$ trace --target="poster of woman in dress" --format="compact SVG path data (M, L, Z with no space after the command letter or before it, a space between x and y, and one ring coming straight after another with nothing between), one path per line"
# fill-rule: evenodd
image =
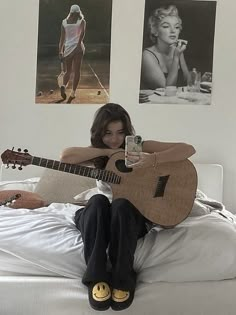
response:
M101 104L109 101L110 50L111 38L111 30L112 0L101 0L97 1L91 0L39 0L38 46L37 57L36 92L36 103L45 104L55 103L94 104Z
M142 55L140 83L139 103L164 104L189 104L210 105L213 85L213 57L215 28L216 6L216 1L186 1L176 0L171 2L167 1L150 0L146 0L145 7Z

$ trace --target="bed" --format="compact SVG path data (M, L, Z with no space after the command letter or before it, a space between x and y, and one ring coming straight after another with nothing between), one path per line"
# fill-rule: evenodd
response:
M225 209L222 203L223 181L223 171L221 165L211 164L196 164L199 179L197 197L189 217L173 229L163 230L159 227L153 228L143 239L139 240L135 255L135 268L139 273L137 288L133 304L122 312L128 315L136 314L189 315L210 315L235 314L236 304L234 294L236 287L236 253L235 249L236 239L236 216ZM0 211L0 314L7 315L26 315L30 314L39 315L89 315L95 313L88 304L87 291L81 282L81 277L85 268L83 256L83 246L81 238L73 223L73 214L79 206L69 202L63 203L54 201L47 206L31 210L23 208L17 209L12 209L6 206L1 206ZM7 181L2 178L0 185L0 190L17 189L26 190L32 192L43 192L42 188L49 190L47 186L48 182L38 178L32 178L20 181ZM115 313L110 308L105 314ZM56 174L57 188L60 184ZM63 178L63 187L68 186ZM47 180L53 176L46 176Z

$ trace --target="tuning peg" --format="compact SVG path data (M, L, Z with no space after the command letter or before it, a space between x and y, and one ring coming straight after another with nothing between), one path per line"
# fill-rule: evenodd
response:
M12 147L12 151L14 151L14 147Z
M23 152L28 153L28 150L26 149L23 150L25 151Z
M9 168L9 164L5 164L5 168L8 169Z
M21 165L20 167L19 165L18 170L22 170L23 169Z
M12 169L16 169L16 166L14 165L13 164Z
M21 148L17 148L19 149L16 151L21 152Z

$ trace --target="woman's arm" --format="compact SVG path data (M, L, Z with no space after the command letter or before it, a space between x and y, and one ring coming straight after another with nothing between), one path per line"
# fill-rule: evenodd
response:
M86 162L98 157L103 156L107 156L109 157L116 151L111 149L105 148L84 147L70 147L65 149L64 149L61 154L60 159L62 162L74 164L80 164L84 162Z
M81 24L82 22L82 30L80 35L79 44L80 45L83 40L85 36L86 25L86 21L84 20L82 20Z
M59 55L61 59L63 56L63 51L65 39L65 30L62 24L61 27L61 32L59 44Z
M179 61L179 56L174 56L172 62L171 66L168 72L168 74L166 80L166 86L176 86L177 81L178 77Z
M157 58L150 52L146 50L144 50L142 56L142 65L141 69L142 81L145 87L151 89L162 88L166 86L166 79L159 65Z
M82 19L80 27L82 27L82 29L80 35L79 40L75 51L79 51L77 52L81 51L81 48L82 50L81 44L85 36L86 23L84 19L83 21Z
M189 144L185 143L177 143L161 142L150 140L148 141L144 141L143 144L143 152L150 153L155 153L157 157L158 163L177 161L184 160L190 157L196 152L193 146Z
M193 155L196 152L193 146L186 143L176 143L162 142L150 140L143 142L143 151L140 156L140 157L135 154L129 156L129 159L135 163L133 167L145 167L156 166L161 163L170 162L175 162L187 159Z
M181 67L186 81L188 80L188 71L186 63L184 59L184 57L183 52L186 50L187 44L181 41L179 41L174 49L174 53L172 63L170 68L168 72L168 75L166 81L166 86L172 86L173 84L175 87L178 79L178 74L179 66Z

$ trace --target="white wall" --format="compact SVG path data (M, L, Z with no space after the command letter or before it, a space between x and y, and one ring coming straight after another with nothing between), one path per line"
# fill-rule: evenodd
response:
M236 4L234 0L218 0L216 27L214 59L214 77L213 106L165 105L138 105L137 92L139 85L140 61L144 0L113 0L111 75L110 87L111 91L111 101L120 103L127 108L131 115L137 132L145 138L158 139L164 141L185 141L191 143L195 146L197 153L193 158L193 162L221 163L224 167L224 202L228 209L236 209L236 167L235 163L236 147L234 139L236 132L236 125L234 121L236 116L236 106L235 102L236 82L235 32L236 26L235 14ZM1 46L0 55L1 83L0 87L1 113L0 132L1 130L0 153L11 146L26 148L34 155L57 159L62 149L67 146L76 145L82 146L89 144L89 130L97 105L80 105L66 104L36 105L34 99L36 68L37 35L38 15L38 0L16 0L8 1L0 1L0 30ZM41 172L40 168L29 166L22 171L4 170L4 179L22 178L37 175Z

